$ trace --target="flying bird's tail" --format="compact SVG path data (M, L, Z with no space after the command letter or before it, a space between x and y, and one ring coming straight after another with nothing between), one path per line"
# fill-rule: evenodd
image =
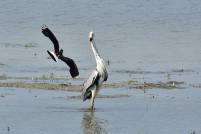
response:
M69 73L70 71L70 73L73 78L77 78L79 76L79 72L77 66L74 61L70 58L63 56L63 50L61 49L59 53L58 58L67 64L70 68Z

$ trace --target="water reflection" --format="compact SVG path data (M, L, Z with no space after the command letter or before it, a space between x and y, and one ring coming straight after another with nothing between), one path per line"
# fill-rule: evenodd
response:
M105 120L104 122L104 120L99 118L95 116L95 111L93 110L88 110L84 112L83 117L82 124L83 130L83 134L105 134L107 133L104 127Z

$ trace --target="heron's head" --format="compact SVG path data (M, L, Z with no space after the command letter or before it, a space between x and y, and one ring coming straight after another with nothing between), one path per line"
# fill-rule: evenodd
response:
M89 35L89 41L92 42L94 37L94 33L92 32L90 32Z

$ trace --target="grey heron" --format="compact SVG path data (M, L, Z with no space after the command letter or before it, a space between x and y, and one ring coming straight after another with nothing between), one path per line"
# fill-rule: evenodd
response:
M106 66L104 61L101 57L95 45L94 34L93 32L90 32L89 37L89 42L95 57L96 63L96 68L91 74L88 79L84 82L84 87L82 92L83 100L84 101L88 99L92 100L91 101L91 107L93 110L94 106L94 101L97 94L103 82L107 80L108 76L107 69L106 71Z
M57 39L50 29L45 25L43 25L41 31L42 29L42 33L51 40L54 46L54 52L47 50L47 52L54 61L57 62L58 60L59 59L66 63L70 68L69 73L70 71L70 73L73 78L77 78L79 76L79 72L77 66L73 60L73 59L63 56L63 49L59 49L59 43Z

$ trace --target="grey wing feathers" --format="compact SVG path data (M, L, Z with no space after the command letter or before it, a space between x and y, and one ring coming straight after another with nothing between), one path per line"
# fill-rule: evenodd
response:
M107 81L108 77L108 74L106 69L104 70L105 76L104 77L104 81Z
M94 83L97 77L98 77L98 73L95 69L87 80L86 82L85 80L83 91L83 95L85 93L87 89L91 87Z

